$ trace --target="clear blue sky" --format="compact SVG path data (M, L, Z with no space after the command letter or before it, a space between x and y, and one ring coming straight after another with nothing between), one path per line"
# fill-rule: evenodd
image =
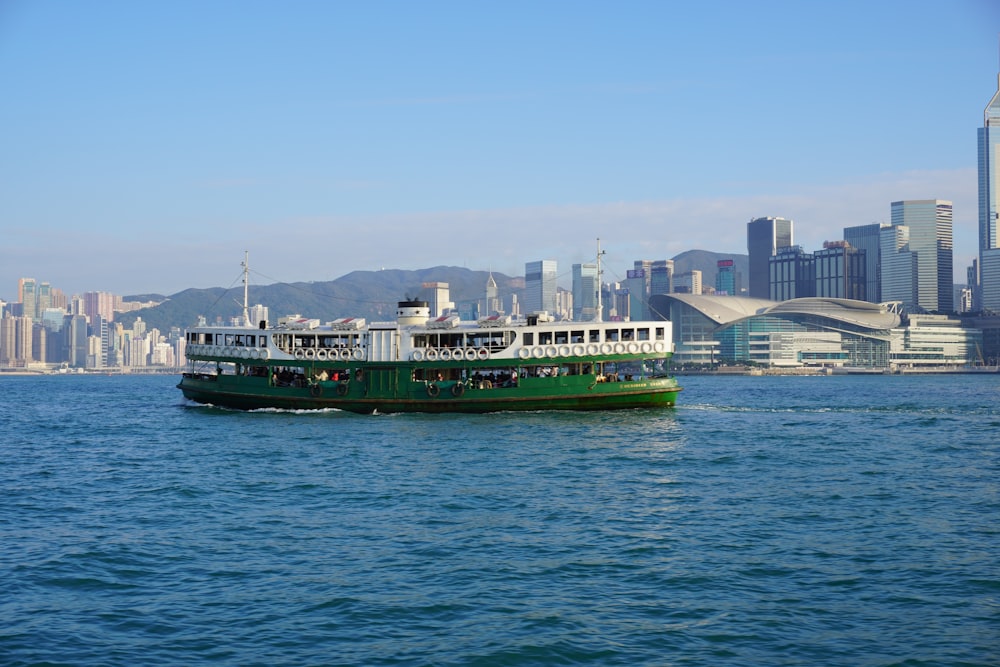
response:
M94 290L172 293L187 287L230 286L248 249L258 282L330 280L354 270L455 265L521 275L526 261L553 257L568 277L571 263L592 260L598 235L607 251L609 276L622 275L635 259L662 259L692 248L745 254L745 222L770 214L795 220L796 241L810 251L842 235L842 227L888 220L891 200L940 198L955 201L955 271L960 277L976 252L976 128L997 85L1000 2L559 2L188 2L0 0L0 298L14 300L17 278L34 276L70 293Z

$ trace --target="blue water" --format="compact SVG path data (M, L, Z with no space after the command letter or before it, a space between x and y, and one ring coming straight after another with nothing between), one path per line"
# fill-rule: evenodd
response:
M171 377L0 377L0 664L7 665L878 665L998 665L1000 654L1000 377L686 377L676 409L583 414L405 415L362 416L342 413L235 412L184 404Z

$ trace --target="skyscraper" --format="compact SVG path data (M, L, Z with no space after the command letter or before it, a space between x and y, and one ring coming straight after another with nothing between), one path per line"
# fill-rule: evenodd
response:
M864 300L875 303L880 303L882 299L880 289L880 268L879 255L880 231L885 225L881 222L844 228L844 238L852 247L865 251L865 271L866 283Z
M770 217L762 217L750 221L747 226L747 244L749 259L749 297L768 299L770 294L769 258L777 253L780 248L793 246L793 221L782 218Z
M816 281L815 258L803 250L801 246L787 246L779 249L776 254L768 258L769 274L769 288L767 298L776 301L782 301L799 298L816 296Z
M906 225L910 229L909 250L917 254L916 294L917 305L926 312L938 312L949 313L954 311L953 278L952 202L941 200L905 200L891 203L892 225Z
M597 263L572 264L573 282L572 286L573 300L573 321L592 321L596 319L597 297Z
M826 241L822 250L814 251L816 284L815 295L821 297L866 300L866 282L865 250L852 247L847 241Z
M880 287L881 293L880 302L901 302L907 310L912 310L917 302L916 293L917 255L909 248L910 230L906 225L893 225L880 229L880 268L881 276Z
M979 267L978 284L974 286L974 308L1000 314L1000 240L998 236L998 221L1000 217L1000 75L998 75L998 89L985 109L983 127L978 129L978 204L979 234Z
M547 311L554 314L556 310L557 274L557 262L553 260L541 260L525 263L525 289L521 306L524 313L528 314L539 311Z
M733 259L717 260L717 271L715 287L716 294L733 296L737 295L735 263Z

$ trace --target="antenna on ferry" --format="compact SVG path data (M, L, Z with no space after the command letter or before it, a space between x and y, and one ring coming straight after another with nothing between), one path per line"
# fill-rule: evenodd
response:
M600 239L598 236L597 241L597 255L596 259L597 269L597 277L596 322L603 322L603 313L602 298L603 284L602 277L603 271L601 265L601 258L605 253L601 250L600 243Z
M242 312L244 326L248 327L252 326L249 320L248 301L248 275L249 271L248 256L248 251L245 251L245 257L242 264L243 270L243 286L244 290L243 301L243 314Z

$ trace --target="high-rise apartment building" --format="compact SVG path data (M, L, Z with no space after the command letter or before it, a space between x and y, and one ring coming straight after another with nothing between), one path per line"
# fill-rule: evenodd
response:
M596 263L580 263L572 265L572 276L573 310L572 317L574 321L594 321L597 316L597 299L598 279Z
M1000 314L1000 239L997 234L1000 221L1000 75L998 75L998 89L985 109L983 127L978 129L978 210L979 232L979 270L974 291L974 308Z
M924 311L949 313L954 311L953 279L953 243L952 202L941 200L905 200L891 203L892 225L897 226L908 226L910 231L909 250L917 254L916 296L917 306Z
M793 221L776 217L762 217L750 221L747 226L747 242L749 265L749 297L768 299L770 294L769 258L775 255L780 248L793 246Z
M875 303L881 303L879 248L881 229L887 225L880 223L869 224L849 227L844 228L844 240L854 248L864 251L865 261L865 300Z
M115 301L116 295L106 292L87 292L83 294L84 314L93 322L96 315L110 322L114 320Z
M553 260L541 260L525 263L525 288L521 305L522 311L526 314L539 311L557 312L556 294L557 290L557 262Z
M37 301L38 295L38 285L35 279L31 278L21 278L18 283L18 296L19 300L22 305L21 315L31 318L33 320L37 318L38 314L38 305Z

